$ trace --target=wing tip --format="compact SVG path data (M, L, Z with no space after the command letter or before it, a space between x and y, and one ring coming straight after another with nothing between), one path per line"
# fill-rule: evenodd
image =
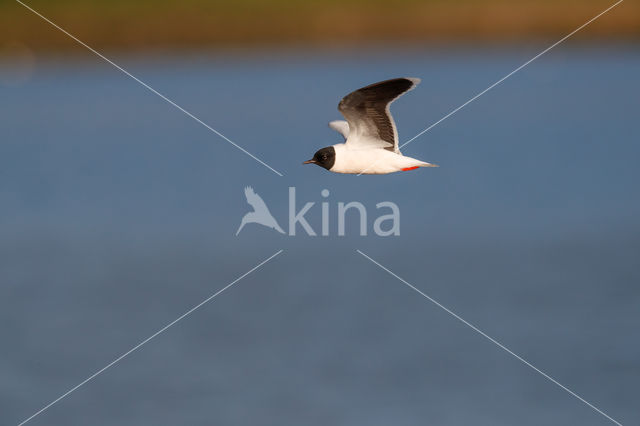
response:
M412 88L416 87L421 81L421 79L416 77L403 77L407 80L411 81L412 83Z

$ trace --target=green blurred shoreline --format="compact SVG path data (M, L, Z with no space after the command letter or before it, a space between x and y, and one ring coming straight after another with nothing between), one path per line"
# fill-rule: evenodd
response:
M296 45L334 46L385 43L400 43L476 41L509 41L563 36L610 6L613 2L598 0L568 1L543 1L465 0L456 2L439 0L403 0L394 2L374 0L329 0L322 2L297 2L293 0L277 0L270 2L247 0L232 2L193 0L176 1L64 0L53 3L41 0L32 0L25 3L95 48L123 49L228 47ZM0 33L4 42L17 42L36 50L65 50L77 47L67 37L17 2L9 1L0 4ZM640 40L640 3L626 0L576 35L577 38L592 40Z

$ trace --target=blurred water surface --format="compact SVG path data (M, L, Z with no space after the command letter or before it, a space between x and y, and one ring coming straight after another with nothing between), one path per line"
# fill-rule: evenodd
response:
M349 90L397 75L422 77L422 85L392 106L403 142L537 53L537 45L495 47L479 46L401 50L390 47L357 51L204 52L151 56L110 55L118 63L283 173L276 175L94 56L37 58L28 78L0 89L0 424L16 424L279 249L284 253L38 417L30 424L157 425L187 424L308 425L522 424L607 424L607 420L357 254L360 249L512 349L622 423L638 424L637 396L640 391L640 275L639 166L640 55L635 45L567 45L557 48L403 149L404 153L442 166L386 176L343 176L299 164L320 147L340 142L325 122L339 118L337 103ZM298 204L316 202L307 219L319 232L321 189L329 189L331 237L287 236L250 224L235 238L241 216L249 210L242 190L252 185L286 229L288 186L296 186ZM401 208L401 237L358 237L356 217L349 217L346 237L335 237L338 201L360 201L370 209L369 231L376 216L375 203L389 200Z

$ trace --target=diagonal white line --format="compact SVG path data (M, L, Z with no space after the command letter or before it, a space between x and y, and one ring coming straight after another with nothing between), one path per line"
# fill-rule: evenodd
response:
M177 318L163 327L153 334L142 341L84 380L36 412L32 415L17 425L19 426L23 425L42 413L96 377L147 343L151 340L171 327L232 286L265 264L283 252L283 250L280 250L275 253L239 277L198 304L193 307Z
M509 73L450 112L429 126L407 141L399 146L399 150L413 141L462 109L519 71L563 42L599 18L624 1L625 0L618 0L618 1L571 32L536 55ZM373 163L363 171L358 174L358 176L364 173L376 164Z
M553 44L506 75L476 95L458 107L453 110L437 121L400 146L400 148L405 146L440 123L480 97L537 59L569 38L618 5L625 0L618 0L618 1L565 36Z
M106 57L73 35L20 0L15 0L20 4L74 40L78 43L122 72L159 97L220 137L238 149L278 175L282 176L284 175L254 155L249 152L209 125L158 91Z
M560 383L555 379L512 351L508 348L460 316L443 305L408 282L361 251L355 250L361 255L379 267L431 302L464 324L490 341L532 369L570 394L618 426L623 425L574 392Z

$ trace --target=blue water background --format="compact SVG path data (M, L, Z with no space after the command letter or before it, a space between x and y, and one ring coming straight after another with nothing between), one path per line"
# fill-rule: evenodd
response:
M404 148L404 153L442 166L386 176L346 176L299 164L319 148L341 140L325 123L340 117L336 107L341 96L362 85L397 76L421 77L421 85L392 106L402 142L407 140L536 54L544 46L533 43L507 46L442 46L351 50L233 51L108 55L119 64L285 175L281 178L95 56L79 51L77 56L38 56L33 74L23 85L0 87L0 424L18 423L281 248L285 252L30 422L34 425L286 425L414 425L418 424L477 425L605 425L609 421L357 253L361 250L623 424L639 424L640 364L640 125L640 55L637 45L567 43L553 50ZM319 233L322 200L329 202L331 237L307 237L300 227L294 238L251 224L235 237L241 217L249 210L242 191L250 185L262 196L281 225L287 229L288 187L296 186L298 204L316 202L306 218ZM401 210L400 237L359 236L355 214L347 218L347 237L337 237L337 202L360 201L367 207L370 234L380 201L394 201Z

